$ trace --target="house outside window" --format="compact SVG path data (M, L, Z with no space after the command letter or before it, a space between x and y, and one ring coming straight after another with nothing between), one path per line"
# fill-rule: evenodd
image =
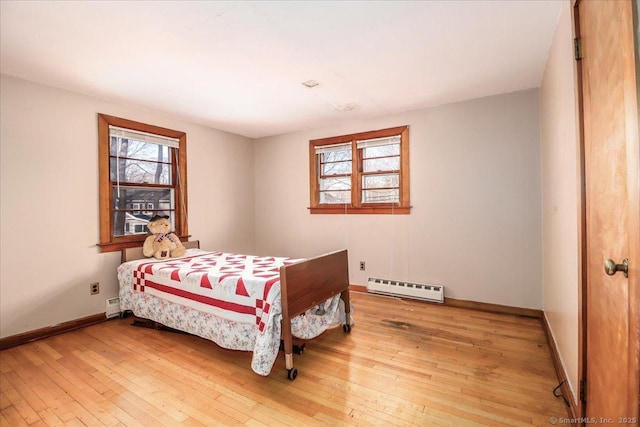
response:
M172 224L174 232L181 237L187 237L186 188L186 133L100 114L98 118L99 141L100 197L100 247L103 252L119 250L123 248L141 245L148 232L145 224L155 215L168 215Z
M312 214L345 214L408 214L410 210L409 189L409 137L408 126L393 128L314 140L310 141L309 147L310 165L310 210Z

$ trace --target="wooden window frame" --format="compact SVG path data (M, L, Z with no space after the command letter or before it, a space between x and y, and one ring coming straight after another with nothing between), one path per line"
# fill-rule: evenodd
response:
M175 234L179 236L182 241L189 238L187 219L187 170L186 133L156 126L98 113L98 141L99 163L99 207L100 241L97 245L101 252L111 252L121 250L125 248L141 246L147 236L143 234L124 236L113 236L113 200L112 183L110 177L110 138L109 125L132 130L154 134L177 139L179 143L177 161L172 163L173 188L175 201Z
M310 214L409 214L411 209L410 200L409 159L409 126L404 126L346 135L313 140L309 140L310 188ZM399 195L399 203L362 203L362 168L363 164L362 155L362 150L357 148L356 141L388 137L401 136L400 149ZM315 151L318 146L350 143L352 148L351 199L351 204L320 204L320 184L319 175L320 167L318 156Z

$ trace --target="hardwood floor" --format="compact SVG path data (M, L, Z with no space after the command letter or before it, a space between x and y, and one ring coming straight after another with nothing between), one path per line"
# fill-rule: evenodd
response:
M337 327L306 343L304 355L294 355L294 363L300 374L295 381L288 381L281 353L269 377L260 377L250 369L250 353L225 350L208 341L188 335L131 326L131 319L116 319L13 348L0 351L0 425L130 426L219 425L273 426L350 425L369 426L426 425L532 425L549 426L551 417L567 418L565 404L551 393L557 382L545 338L539 319L481 312L415 301L395 299L353 292L355 326L349 335Z

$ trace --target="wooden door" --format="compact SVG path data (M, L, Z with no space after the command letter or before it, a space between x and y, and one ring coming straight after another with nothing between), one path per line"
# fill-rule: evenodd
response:
M595 418L597 425L638 425L640 346L639 336L640 322L640 195L637 82L634 37L633 10L636 6L631 0L605 1L584 0L578 3L577 9L582 51L580 63L582 78L584 165L586 216L586 416ZM605 260L611 259L620 264L626 257L630 261L628 278L621 272L607 276L604 267Z

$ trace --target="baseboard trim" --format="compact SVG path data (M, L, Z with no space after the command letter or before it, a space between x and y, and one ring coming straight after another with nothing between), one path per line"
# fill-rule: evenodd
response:
M568 418L572 420L579 420L581 416L580 414L580 410L577 405L575 397L569 384L566 372L560 358L557 346L553 337L548 320L544 311L541 318L541 322L549 348L556 374L559 384L562 383L560 390L563 396L567 399L568 403L567 410ZM573 424L577 426L579 424Z
M453 307L472 309L480 311L503 314L508 314L534 318L541 318L543 314L541 310L495 304L457 299L445 297L445 305Z
M367 289L366 286L350 284L349 286L349 290L352 291L367 293Z
M0 339L0 350L2 350L31 342L87 326L99 323L107 320L105 312L74 320L51 326L3 338Z
M487 312L503 314L509 314L521 316L542 319L543 313L541 310L517 307L480 302L456 299L445 297L444 300L444 305L453 307L470 309ZM366 286L350 284L349 286L349 290L359 292L368 293Z

